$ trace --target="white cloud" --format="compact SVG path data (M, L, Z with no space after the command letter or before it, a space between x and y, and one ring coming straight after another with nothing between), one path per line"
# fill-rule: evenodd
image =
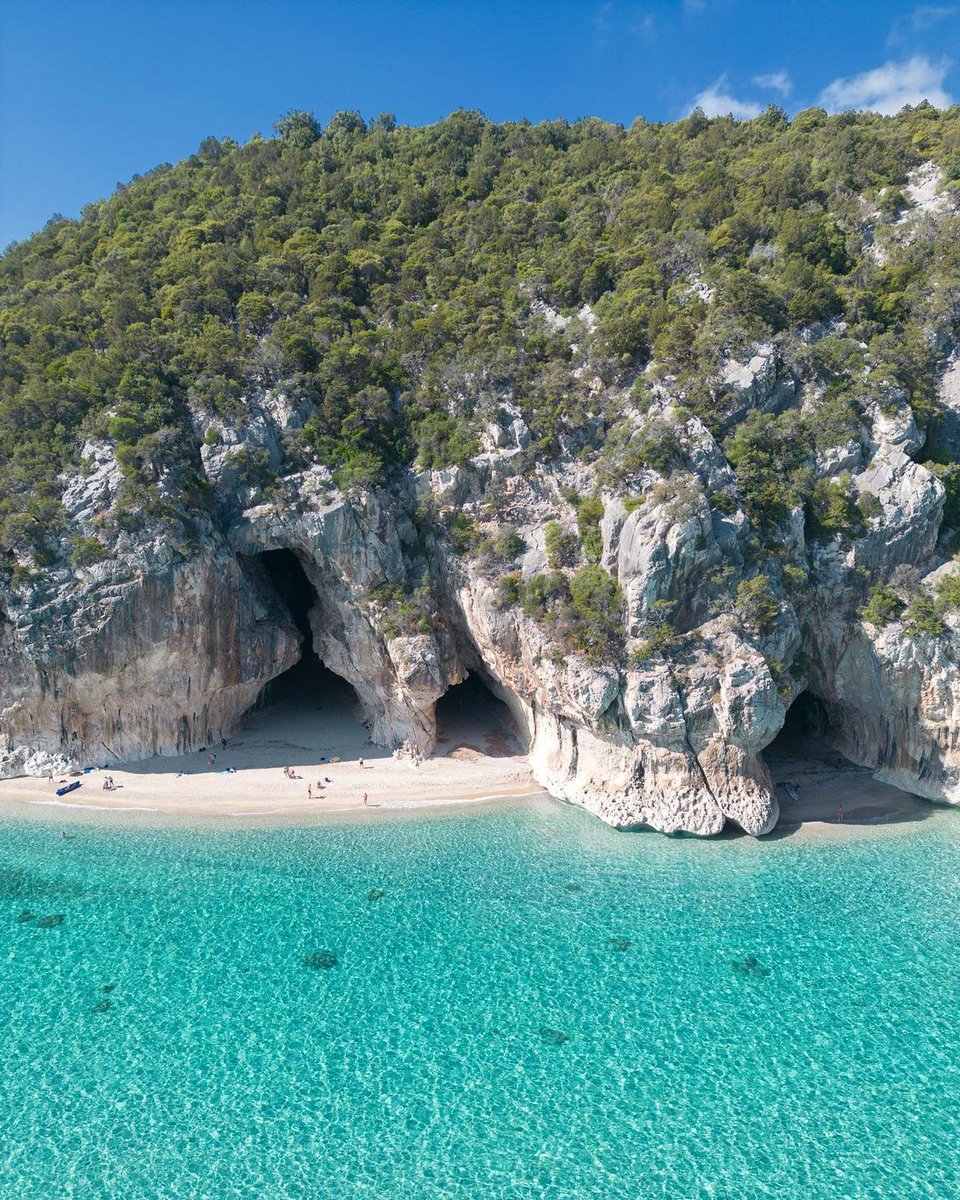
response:
M791 92L793 85L789 75L784 69L779 71L763 74L753 77L753 83L762 88L776 91L785 96Z
M750 119L757 116L761 111L761 106L752 101L739 99L729 93L727 75L722 75L709 87L697 95L689 106L688 113L699 106L709 118L729 114L737 118Z
M896 114L905 104L915 105L925 99L938 108L948 107L953 101L942 85L951 64L945 59L937 65L924 56L917 55L904 62L889 62L880 67L850 77L836 79L821 92L819 101L827 110L865 109L888 115Z
M960 15L960 5L923 4L898 19L893 26L887 40L888 47L909 40L910 36L923 34L942 23Z

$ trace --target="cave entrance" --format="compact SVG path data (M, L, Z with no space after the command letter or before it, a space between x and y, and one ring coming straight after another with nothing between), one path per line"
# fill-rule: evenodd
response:
M519 754L522 750L518 728L509 707L497 698L478 673L470 671L464 681L451 687L436 703L437 753L447 755L466 750L494 757L507 757Z
M260 552L253 560L272 593L302 637L300 657L298 662L264 686L257 703L257 709L272 711L293 729L291 722L296 721L298 739L314 742L322 725L332 739L336 736L331 726L351 726L340 731L345 741L366 740L366 730L361 726L359 701L353 686L327 668L314 649L310 612L317 605L318 595L295 552L286 548Z
M856 797L872 773L848 760L836 747L841 733L839 711L811 692L803 691L793 702L787 712L782 729L762 753L769 769L780 807L780 826L786 828L808 820L835 821L840 810L851 812Z
M828 734L832 723L825 703L809 691L804 691L794 700L787 712L783 726L773 743L782 742L791 744L803 739L822 739Z
M838 767L849 763L831 744L836 724L828 704L808 690L797 696L788 710L781 730L763 752L764 758L774 777L789 771L798 764L817 764Z

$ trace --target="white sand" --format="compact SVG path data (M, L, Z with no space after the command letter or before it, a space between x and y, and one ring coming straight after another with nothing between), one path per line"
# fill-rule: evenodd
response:
M280 703L250 715L226 745L178 757L156 757L122 766L104 765L80 778L81 788L59 799L54 788L72 779L22 778L0 782L0 803L7 811L43 808L51 815L75 811L144 814L183 818L269 818L284 821L310 820L327 814L414 810L531 794L542 794L506 720L494 705L472 705L447 717L435 755L416 766L373 744L344 694L302 704ZM105 777L112 776L117 790L103 790ZM295 778L285 777L283 767L290 766Z
M854 765L825 744L809 736L780 737L763 753L772 775L781 810L777 831L783 833L802 826L808 833L834 830L839 834L866 826L906 824L935 816L943 807L874 779L871 770Z
M227 745L179 757L157 757L120 767L104 766L81 777L81 788L60 799L47 779L28 778L0 781L0 812L15 816L108 819L124 814L131 819L191 823L198 820L287 824L343 819L372 819L438 811L447 808L547 796L533 780L526 757L521 754L505 710L499 705L468 700L462 709L447 708L436 753L417 767L372 744L344 693L297 704L281 703L251 714ZM807 835L848 837L867 826L905 824L934 816L938 806L874 780L870 771L840 759L834 750L808 737L779 740L765 752L781 806L780 835L802 829ZM102 790L107 774L115 779L116 791ZM284 765L292 768L295 779L284 776Z

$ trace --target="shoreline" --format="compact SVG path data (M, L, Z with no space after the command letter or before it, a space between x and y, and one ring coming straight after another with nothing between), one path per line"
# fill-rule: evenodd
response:
M212 821L239 824L315 824L333 820L368 820L495 805L521 797L546 795L533 778L529 763L499 711L491 705L456 710L441 729L435 754L415 765L374 744L345 694L307 703L300 699L250 713L232 737L217 745L179 756L156 756L132 762L90 764L84 774L18 778L0 781L0 816L75 818L203 826ZM54 788L76 781L81 787L61 798ZM106 791L103 784L112 778L115 788Z
M533 779L528 760L495 710L465 711L443 730L434 755L416 765L372 744L367 731L348 707L326 708L321 719L297 705L280 705L251 715L224 745L181 756L159 756L117 766L99 765L76 777L23 777L0 781L0 818L154 827L286 828L327 824L355 824L493 810L556 800ZM953 807L929 802L874 779L872 772L841 759L832 748L809 737L782 738L765 753L781 809L778 825L763 839L812 838L841 842L873 830L901 828L927 821ZM82 786L65 797L56 797L53 789L77 778ZM745 836L731 824L719 837ZM112 776L116 789L104 791L104 781Z

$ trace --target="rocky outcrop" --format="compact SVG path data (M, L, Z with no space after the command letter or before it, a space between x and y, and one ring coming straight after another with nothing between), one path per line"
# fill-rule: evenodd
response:
M303 425L303 408L281 394L256 397L243 429L199 412L195 424L214 504L187 551L161 536L115 531L103 562L52 569L6 588L0 625L0 725L4 774L41 769L58 755L84 762L178 753L211 744L234 728L267 683L298 661L302 637L258 556L267 550L292 550L317 596L308 618L314 647L325 664L352 684L376 742L426 755L434 746L436 701L473 671L510 707L537 778L557 796L587 808L614 826L712 835L731 822L758 836L777 823L777 806L763 754L799 693L810 690L830 716L827 734L844 754L896 785L937 800L960 801L958 634L909 637L901 620L877 630L856 617L866 580L887 580L900 568L919 580L945 568L936 551L945 494L941 483L915 460L923 440L903 399L890 393L848 445L819 455L814 469L826 479L848 479L873 513L853 537L813 540L799 508L781 536L784 567L765 565L766 612L751 611L758 545L733 472L717 441L697 418L674 416L668 390L660 391L657 412L679 432L684 464L668 474L640 467L627 494L574 454L537 464L520 413L506 402L492 415L481 454L462 467L408 475L384 490L344 496L319 465L282 474L283 438ZM625 652L604 657L571 650L527 605L504 601L499 579L513 571L522 582L550 570L544 527L553 520L574 534L577 496L596 493L602 497L599 563L622 589ZM744 364L732 364L718 387L728 409L778 411L805 398L773 347L763 346ZM122 477L107 443L89 443L84 473L65 481L64 504L75 532L103 538ZM239 465L255 449L263 454L281 483L267 495ZM649 652L650 639L665 612L675 628L670 653ZM459 545L443 532L455 518L473 523L473 540ZM496 530L512 529L523 550L497 558Z

